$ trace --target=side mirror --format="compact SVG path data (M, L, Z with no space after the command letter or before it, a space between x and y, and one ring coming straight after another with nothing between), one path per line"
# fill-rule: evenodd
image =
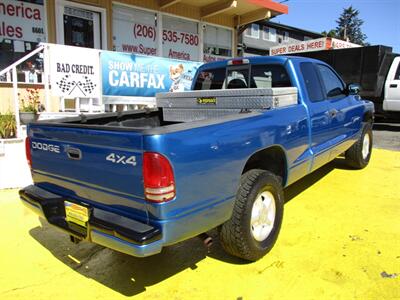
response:
M350 95L358 95L361 89L361 86L360 85L355 83L352 83L347 85L347 93Z

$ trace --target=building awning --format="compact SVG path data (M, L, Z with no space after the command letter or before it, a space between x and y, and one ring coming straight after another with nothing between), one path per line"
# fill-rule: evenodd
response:
M211 17L220 16L225 16L229 18L234 18L235 22L234 26L239 26L270 18L279 15L288 13L288 6L271 0L195 0L197 1L189 0L159 0L159 5L162 10L175 5L189 5L195 8L199 11L199 19L206 21Z

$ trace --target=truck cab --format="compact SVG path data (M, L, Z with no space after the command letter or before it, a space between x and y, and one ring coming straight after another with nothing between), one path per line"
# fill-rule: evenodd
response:
M385 82L384 91L383 109L386 111L391 111L400 112L400 56L395 57L391 65Z

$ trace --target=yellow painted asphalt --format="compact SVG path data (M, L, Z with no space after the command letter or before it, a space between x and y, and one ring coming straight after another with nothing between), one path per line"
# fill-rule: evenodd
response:
M216 239L209 254L199 239L193 239L165 249L161 254L146 258L135 258L88 243L72 244L66 235L44 223L20 204L16 190L0 191L0 227L2 233L0 243L0 299L125 299L129 297L137 299L353 299L400 299L400 152L374 149L372 161L365 170L348 170L338 159L285 190L287 201L281 234L274 248L266 257L255 263L246 263L226 255Z

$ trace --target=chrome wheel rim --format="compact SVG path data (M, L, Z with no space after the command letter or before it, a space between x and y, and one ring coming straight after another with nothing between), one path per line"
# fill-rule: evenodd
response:
M251 231L252 235L255 240L260 242L265 240L269 235L272 231L275 219L276 213L275 199L272 193L268 191L264 191L258 195L256 199L253 204L251 215Z
M369 134L365 134L364 136L362 150L362 156L364 160L368 157L369 153L370 149L369 151L370 145L370 138Z

